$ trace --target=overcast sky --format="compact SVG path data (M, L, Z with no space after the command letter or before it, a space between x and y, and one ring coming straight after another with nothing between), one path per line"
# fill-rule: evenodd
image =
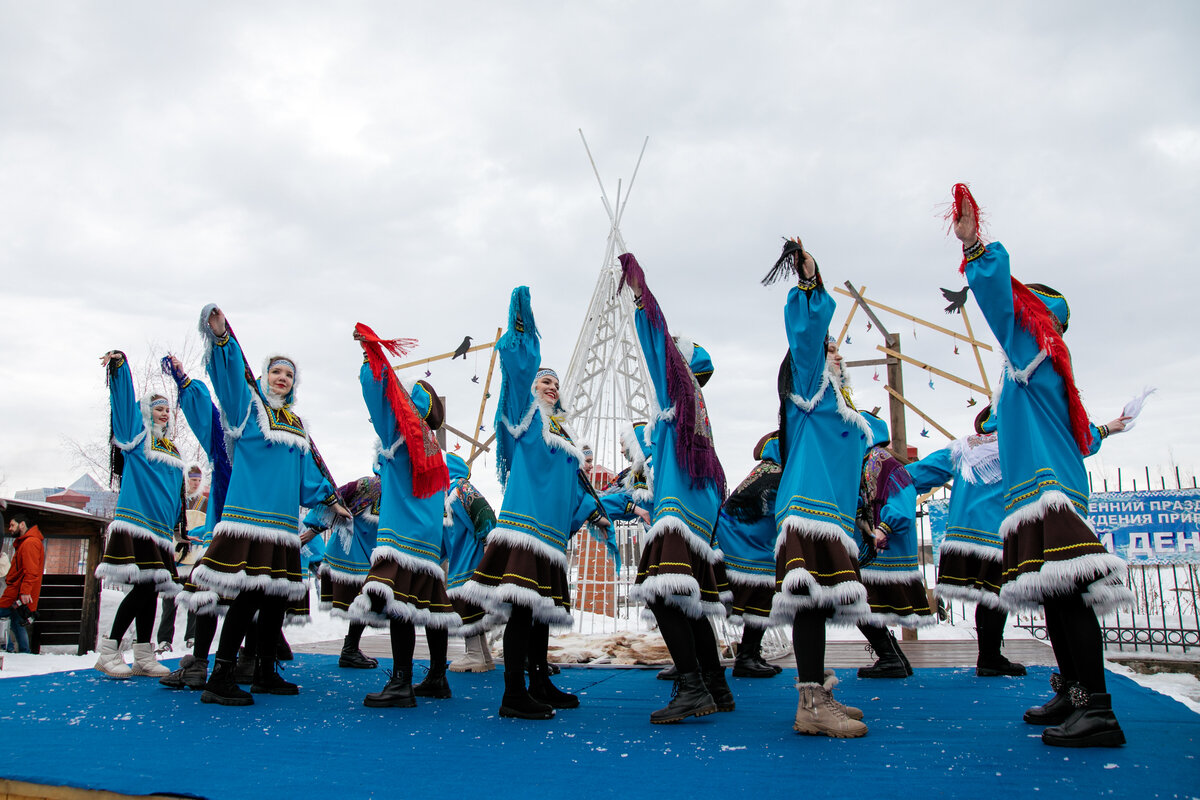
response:
M1160 387L1135 431L1108 441L1093 470L1174 468L1192 476L1200 454L1197 280L1200 171L1200 4L1179 3L727 3L683 2L240 3L0 3L0 259L4 281L0 375L0 493L70 482L82 472L64 441L101 442L107 433L107 397L98 355L119 347L137 362L169 352L197 355L197 313L207 301L223 306L256 368L268 350L283 349L300 360L299 407L339 482L366 473L372 436L357 380L360 351L349 335L358 320L384 335L420 338L414 359L454 349L465 334L485 342L503 322L512 286L529 284L547 363L565 371L603 260L607 220L577 129L587 136L610 194L630 175L645 136L651 138L621 227L674 329L707 346L718 368L707 390L717 443L732 485L749 469L754 440L776 424L775 372L784 348L784 286L760 287L784 236L802 235L830 284L850 280L886 304L961 331L962 318L945 316L939 287L959 288L959 249L938 214L954 181L970 181L1019 278L1057 287L1073 304L1069 342L1085 404L1101 423L1146 385ZM967 432L982 397L918 369L905 370L910 400L956 434ZM473 427L487 354L431 369L457 427ZM979 382L970 350L884 314L912 356ZM851 325L848 358L872 358L880 339L860 314ZM908 435L924 454L947 443L943 437L910 414ZM854 374L860 407L885 403L869 367ZM972 300L975 333L991 340Z

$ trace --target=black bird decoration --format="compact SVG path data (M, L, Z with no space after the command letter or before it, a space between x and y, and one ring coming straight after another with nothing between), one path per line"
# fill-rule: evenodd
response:
M471 378L471 382L476 384L480 381L477 375Z
M976 398L970 397L967 402L967 406L970 407L975 406L977 403Z
M944 310L946 314L955 313L959 313L965 305L967 297L969 291L969 287L963 287L963 289L956 291L941 288L940 290L944 298L949 301L949 304Z
M426 370L425 372L425 376L426 378L431 377L432 374L430 370Z
M465 336L463 340L454 353L451 360L453 360L461 356L465 361L467 352L469 350L472 337L470 336Z

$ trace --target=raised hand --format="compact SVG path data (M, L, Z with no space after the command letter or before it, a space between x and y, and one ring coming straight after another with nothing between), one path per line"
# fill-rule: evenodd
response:
M227 324L225 316L219 308L214 308L210 313L208 319L208 324L214 335L219 338L225 336L227 332Z
M953 222L953 232L966 248L972 246L978 241L978 233L977 222L972 204L968 202L963 202L960 215Z

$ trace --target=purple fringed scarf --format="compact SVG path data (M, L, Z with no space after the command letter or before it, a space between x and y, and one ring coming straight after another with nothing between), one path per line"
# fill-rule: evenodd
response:
M726 497L726 479L715 449L708 415L701 391L690 368L670 336L664 316L654 296L646 284L643 270L630 252L619 256L623 271L618 293L632 277L641 288L641 304L653 329L663 337L667 377L667 393L676 414L671 422L675 432L677 444L675 457L679 467L690 476L693 488L702 481L711 481L716 485L722 500Z

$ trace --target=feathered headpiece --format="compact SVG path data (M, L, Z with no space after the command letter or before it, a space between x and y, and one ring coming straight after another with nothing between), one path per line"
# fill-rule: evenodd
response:
M617 291L621 290L626 283L635 283L642 288L641 303L651 327L662 337L665 347L668 397L675 412L670 424L674 427L677 442L676 457L680 467L690 476L693 486L704 480L713 480L723 500L726 493L726 479L715 449L703 399L690 367L677 346L673 345L662 310L645 282L644 273L633 254L625 253L619 257L623 272Z
M1018 325L1033 338L1041 350L1045 351L1054 369L1064 382L1072 435L1081 453L1086 456L1091 450L1090 423L1075 382L1069 351L1060 332L1062 324L1047 304L1014 277L1010 277L1014 312ZM975 215L978 231L981 212L967 185L958 182L953 188L953 204L947 215L953 214L953 220L959 219L968 204ZM966 260L965 256L959 271L965 273Z
M399 357L406 355L418 342L412 339L381 339L370 327L358 322L355 327L375 379L383 381L387 398L405 442L412 466L412 490L416 498L427 498L449 487L449 474L435 435L415 407L408 393L404 391L383 350Z

